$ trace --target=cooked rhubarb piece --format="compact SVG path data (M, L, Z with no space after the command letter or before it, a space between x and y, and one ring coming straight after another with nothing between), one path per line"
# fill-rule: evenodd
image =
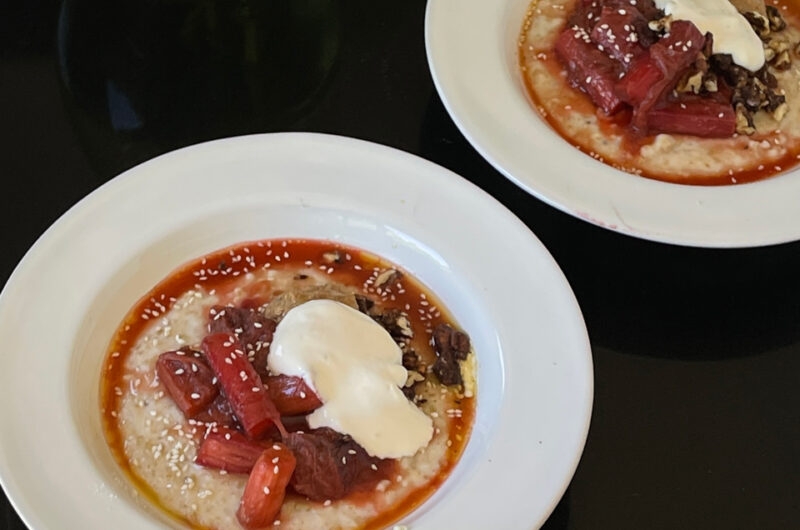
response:
M622 71L620 64L599 50L582 28L576 26L565 29L559 37L556 43L556 51L558 56L567 69L569 79L572 84L580 88L589 95L595 105L608 115L614 114L623 107L623 101L616 95L615 86Z
M322 501L329 499L334 500L345 496L350 490L355 480L364 472L376 469L380 459L370 457L363 448L349 437L327 428L322 428L307 432L290 433L283 439L297 459L297 466L291 484L295 491L313 500Z
M583 0L585 3L602 5L604 7L627 10L632 7L644 16L645 20L653 20L664 15L656 6L653 0L594 0ZM650 43L645 43L645 46L649 46Z
M267 358L270 344L276 326L276 322L264 316L254 309L243 307L214 306L210 311L209 329L211 333L227 333L236 337L242 345L247 356L260 376L264 378L268 375L267 366Z
M284 445L280 443L275 443L263 452L253 467L248 480L236 515L239 522L246 529L260 529L273 524L279 513L284 500L287 486L295 468L296 461L291 451Z
M202 346L208 361L218 380L234 412L246 434L252 438L257 438L273 424L279 425L279 414L275 406L269 399L263 387L260 377L246 357L239 342L231 335L224 333L215 333L204 338Z
M210 432L202 442L197 452L196 463L205 467L220 469L234 473L249 473L259 457L265 450L264 446L248 439L238 431L224 428L217 428L217 432Z
M684 103L672 102L662 107L652 109L648 114L648 129L651 134L662 133L684 134L702 137L728 137L734 134L736 127L736 115L733 106L712 101L694 101Z
M665 96L670 92L686 69L694 62L704 45L705 39L698 29L691 22L679 20L672 23L669 34L648 48L648 56L661 73L661 79L651 84L644 97L634 107L634 113L632 123L634 128L643 132L647 132L648 113L655 105L664 100ZM640 94L642 89L642 77L648 77L639 72L640 77L633 90L627 85L630 82L623 78L618 87L619 93ZM627 75L646 67L638 64Z
M207 408L193 415L192 419L209 424L214 424L218 426L234 428L239 425L231 406L226 397L221 392Z
M576 26L582 28L588 32L590 32L594 25L599 15L602 8L601 3L595 0L582 0L576 4L575 9L572 13L567 22L567 27L571 27Z
M187 417L192 417L207 407L213 402L219 392L213 381L214 374L199 353L188 349L162 353L158 358L156 364L156 370L159 378L171 398Z
M664 78L663 73L654 60L648 55L643 55L636 61L625 76L621 79L617 85L617 92L622 99L634 107L638 106L645 100L653 86Z
M282 416L292 416L309 413L322 405L318 397L302 378L283 375L267 377L265 384L268 390L268 395Z
M622 64L626 71L632 64L635 59L646 52L646 47L654 41L653 32L649 30L646 20L637 9L629 4L626 8L620 8L607 6L603 8L591 33L591 39L605 52Z

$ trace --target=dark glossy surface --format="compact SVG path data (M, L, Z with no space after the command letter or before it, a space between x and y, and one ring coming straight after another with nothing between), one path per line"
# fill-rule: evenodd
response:
M578 221L530 197L500 176L470 147L449 118L432 85L425 57L423 37L424 1L400 3L310 0L242 2L144 0L88 3L34 0L0 5L0 221L3 249L0 259L0 283L4 283L29 246L62 212L119 171L166 151L200 141L239 134L282 130L319 131L359 137L413 152L457 172L495 196L528 224L558 260L582 305L593 346L596 383L595 407L587 446L574 480L545 527L549 529L626 528L798 528L800 517L800 243L753 250L717 251L666 246L627 238ZM5 500L0 510L5 528L25 528Z

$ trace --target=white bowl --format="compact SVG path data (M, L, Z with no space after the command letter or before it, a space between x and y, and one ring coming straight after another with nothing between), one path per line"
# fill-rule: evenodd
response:
M140 498L113 460L102 433L99 409L99 379L103 357L113 331L135 301L175 268L190 259L240 241L276 237L328 238L373 251L407 268L439 295L471 336L479 359L479 386L476 424L465 453L445 486L406 520L416 529L467 528L526 528L542 523L564 492L581 455L590 419L593 381L590 349L580 311L567 282L548 252L520 221L484 192L448 171L416 157L378 145L332 136L305 134L273 134L210 142L170 153L131 169L92 193L59 219L26 254L0 295L0 425L0 476L5 491L26 523L35 530L92 528L139 529L178 525Z
M741 247L767 245L800 239L800 175L796 169L762 181L734 186L688 186L655 181L618 171L578 151L564 140L541 119L529 101L518 66L517 41L530 0L430 0L427 5L425 36L429 64L436 87L451 117L468 140L497 170L534 196L570 214L608 229L650 240L705 247Z

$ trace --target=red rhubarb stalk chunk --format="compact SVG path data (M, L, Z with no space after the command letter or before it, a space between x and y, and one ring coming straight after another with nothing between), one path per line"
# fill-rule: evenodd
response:
M281 375L267 377L265 383L268 388L268 394L271 399L282 416L293 416L308 413L320 407L322 404L315 392L308 386L302 378L298 377Z
M242 527L249 530L260 529L272 525L279 513L284 500L287 486L295 468L296 463L294 455L286 446L280 443L276 443L264 451L254 465L244 491L237 514L237 518Z
M162 353L156 361L156 369L158 377L169 395L186 417L190 418L207 408L215 400L219 392L213 381L213 372L202 358L195 356L194 352L189 349Z
M232 429L218 428L217 432L210 432L202 442L198 450L195 462L205 467L220 469L233 473L249 473L257 460L264 450L264 446L248 439L242 434Z
M558 57L566 67L570 82L587 93L596 106L600 108L605 114L610 115L622 110L623 102L616 93L615 87L622 69L619 63L597 49L595 44L591 41L588 34L581 27L571 27L564 30L560 35L555 46Z
M648 131L653 134L663 133L682 134L704 137L728 137L733 135L736 129L736 114L731 105L710 101L694 101L685 103L673 102L665 106L651 110L648 115Z
M204 338L202 346L209 363L217 378L234 412L246 434L251 438L258 438L274 423L279 424L279 413L268 397L259 376L245 355L240 343L232 336L226 333L215 333Z

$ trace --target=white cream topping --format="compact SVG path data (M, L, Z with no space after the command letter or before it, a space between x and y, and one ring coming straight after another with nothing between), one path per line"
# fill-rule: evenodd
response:
M655 0L656 6L667 14L672 16L673 20L686 20L691 22L703 33L710 32L713 36L713 53L726 53L731 55L734 62L739 65L752 71L756 71L764 65L765 57L762 42L748 22L729 0Z
M382 458L397 458L412 455L429 442L433 433L432 420L406 398L401 389L407 378L407 371L402 365L402 352L388 332L367 315L338 302L327 300L311 300L288 311L275 330L268 359L268 368L274 373L302 377L324 404L307 417L311 428L328 427L350 436L372 456Z

